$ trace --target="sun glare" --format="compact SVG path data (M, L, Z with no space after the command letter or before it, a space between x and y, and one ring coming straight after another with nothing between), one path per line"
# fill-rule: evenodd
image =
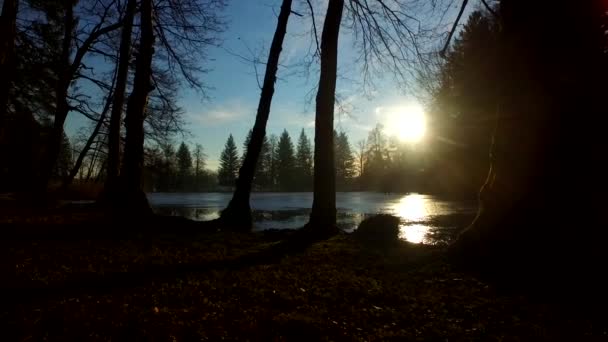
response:
M395 135L402 141L412 143L416 143L422 140L426 132L426 117L423 108L419 105L408 105L410 106L399 107L392 109L389 114L387 129L389 133Z

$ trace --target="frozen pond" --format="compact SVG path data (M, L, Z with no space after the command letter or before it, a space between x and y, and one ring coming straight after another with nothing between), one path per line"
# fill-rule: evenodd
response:
M457 230L467 225L473 218L477 209L475 201L466 201L440 198L435 196L411 193L407 194L389 194L370 192L337 192L338 224L343 230L352 231L366 217L379 213L393 214L401 219L401 236L410 242L431 244L448 242ZM307 221L312 203L312 192L300 193L253 193L251 201L255 221L254 226L256 230L273 229L290 229L302 227ZM232 193L149 193L148 198L151 205L158 214L177 215L196 220L210 220L218 217L220 212L229 203Z

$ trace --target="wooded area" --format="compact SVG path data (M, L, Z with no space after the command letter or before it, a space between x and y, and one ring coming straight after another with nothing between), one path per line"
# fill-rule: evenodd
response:
M2 292L12 305L1 313L22 340L45 336L54 325L52 309L65 304L70 293L103 301L116 313L112 298L98 295L117 286L132 287L118 302L132 303L140 290L148 296L137 310L160 318L159 307L172 314L162 337L178 339L258 336L259 340L294 338L291 328L312 340L355 336L359 339L481 339L486 331L496 340L522 338L532 331L541 340L606 338L604 266L608 223L605 208L608 187L606 143L603 122L608 73L607 2L598 0L538 1L511 0L481 1L473 8L469 1L362 0L282 1L268 55L255 120L241 150L230 131L216 171L210 171L207 146L187 144L188 122L178 94L186 87L205 99L213 87L204 76L214 66L208 50L222 46L222 33L231 25L224 12L230 6L226 0L4 0L0 20L0 222L9 226L1 244L13 256L2 263L18 273L9 277ZM400 220L386 215L363 221L353 235L339 231L337 223L336 191L417 192L478 199L476 218L466 226L454 221L460 231L446 246L418 246L398 240ZM343 53L354 57L363 92L372 92L378 79L388 78L406 92L418 91L432 132L422 144L407 143L390 136L379 122L363 141L349 142L349 132L335 129ZM295 18L310 38L309 54L303 58L307 75L314 74L314 138L302 129L296 141L286 129L278 136L267 131L275 90L287 68L281 63L284 46ZM253 233L252 191L312 191L309 221L301 230ZM154 214L145 192L231 191L232 199L216 220L200 222ZM173 311L165 290L156 287L158 279L192 292L170 295L185 306ZM197 315L216 323L182 330L187 310L204 307ZM66 135L66 121L73 116L82 116L89 127L76 137ZM130 336L150 336L150 324L133 311L128 321L139 329ZM98 188L89 195L71 196L69 190L83 184ZM90 320L99 333L113 314ZM458 311L469 305L487 315L475 322L470 311ZM67 327L53 337L82 338ZM41 326L35 318L36 306L48 310ZM79 318L70 317L71 329L80 330ZM28 317L23 323L14 318L21 311ZM92 301L82 312L94 312ZM25 230L9 223L27 223ZM529 295L525 301L512 293ZM78 203L86 197L96 203Z

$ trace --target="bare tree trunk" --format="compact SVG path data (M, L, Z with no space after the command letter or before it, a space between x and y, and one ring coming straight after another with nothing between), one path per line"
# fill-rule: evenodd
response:
M250 205L250 196L256 168L266 132L266 126L270 112L279 60L291 10L292 0L283 0L276 28L266 66L265 76L254 125L244 161L239 171L239 176L236 183L236 188L232 198L226 209L221 213L221 219L226 225L236 229L250 230L252 226L252 219Z
M6 115L8 108L8 95L13 74L14 67L13 67L16 32L16 19L18 8L18 0L5 0L3 6L0 18L0 75L3 75L0 79L0 130L4 126L2 121Z
M120 139L121 121L130 60L131 54L131 40L133 23L136 6L136 0L128 0L126 10L124 17L124 25L122 31L117 76L116 89L115 89L109 128L108 145L107 170L106 180L102 197L106 197L111 198L113 193L117 191L120 163Z
M125 122L126 126L126 133L125 152L121 180L122 185L120 198L116 199L120 209L127 209L136 213L149 213L150 209L143 188L144 134L144 121L149 92L152 90L151 79L152 69L151 69L154 50L153 17L152 10L152 0L141 0L141 34L134 81L133 90L128 100Z
M323 233L336 231L336 210L334 150L334 127L333 127L337 71L338 39L344 4L344 0L329 0L327 12L322 33L321 50L321 67L318 90L316 99L314 173L314 189L312 210L308 227Z

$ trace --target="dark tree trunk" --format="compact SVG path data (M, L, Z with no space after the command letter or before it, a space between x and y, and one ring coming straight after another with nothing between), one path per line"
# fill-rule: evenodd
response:
M321 41L321 68L316 103L315 132L314 161L314 190L312 210L309 223L309 228L323 232L336 230L335 168L334 161L334 114L337 67L338 39L344 4L344 0L329 0L328 8L324 24Z
M279 60L291 10L292 0L283 0L267 63L263 85L254 125L244 161L239 171L239 176L236 183L236 188L232 198L226 209L222 212L221 219L222 223L231 228L250 230L252 225L252 219L250 205L250 195L256 168L266 132L266 126L270 112Z
M570 281L583 282L585 277L598 272L592 268L605 261L606 223L604 197L608 189L607 180L605 126L597 124L606 113L605 98L608 72L604 49L606 45L600 18L606 10L600 1L568 1L564 4L547 1L503 0L501 4L502 30L502 74L498 124L491 152L491 167L487 180L480 193L480 209L477 217L451 247L452 255L466 264L531 283L530 277L537 279L561 279L555 285Z
M120 136L123 108L131 54L131 41L133 22L136 5L136 0L128 0L124 17L124 25L122 30L119 57L116 87L115 89L109 128L108 143L107 170L106 180L102 197L111 201L113 196L117 191L120 163L121 150L120 145L121 136Z
M150 209L143 188L144 134L144 119L149 94L152 89L151 79L152 69L152 61L154 50L154 43L152 9L152 0L142 0L141 7L141 35L137 59L133 89L128 101L125 121L126 127L125 153L121 177L121 194L114 203L121 210L128 210L133 214L149 213Z
M71 71L72 67L70 61L72 39L76 23L74 16L73 7L70 3L66 3L66 10L64 18L64 34L60 61L61 63L55 97L56 106L55 113L51 134L47 145L48 147L39 179L39 183L35 189L41 199L43 198L52 175L53 170L58 157L60 148L64 133L63 127L69 111L69 106L67 98L69 89L73 74Z
M3 126L3 121L8 109L8 95L13 74L14 66L13 68L16 31L16 19L18 8L18 0L5 0L3 6L0 18L0 75L3 75L0 79L0 130Z

